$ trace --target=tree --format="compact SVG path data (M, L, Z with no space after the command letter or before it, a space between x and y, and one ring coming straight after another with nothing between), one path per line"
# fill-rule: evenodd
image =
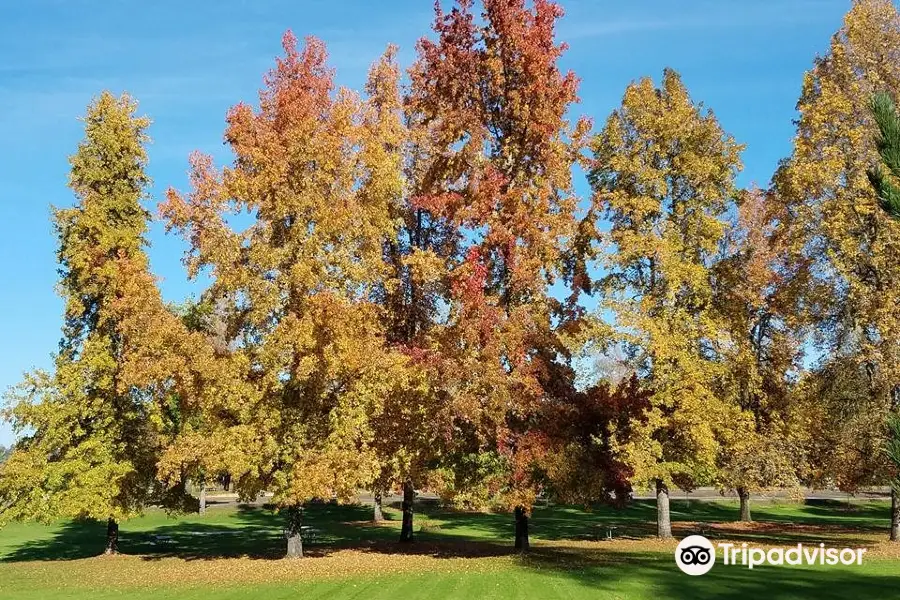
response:
M427 133L404 109L400 86L400 69L396 61L396 48L390 47L383 57L372 67L366 87L367 97L362 124L365 142L361 157L368 171L380 173L381 184L371 192L381 194L397 229L396 234L385 238L383 251L386 270L383 280L376 285L374 299L381 306L386 342L406 359L404 374L385 399L382 412L375 416L373 444L379 457L380 470L375 482L375 521L381 519L381 494L388 489L401 489L403 494L401 541L412 541L415 488L426 486L430 470L441 453L441 440L447 436L449 411L432 384L435 379L435 350L429 333L438 319L438 305L447 292L441 277L446 271L445 265L455 255L452 229L411 202L426 177L423 167L427 161L429 149Z
M746 426L731 429L720 455L720 485L736 491L740 500L740 521L750 521L750 494L769 487L798 487L799 466L802 462L802 432L793 427L791 408L793 375L801 366L803 333L802 298L809 280L808 261L785 252L782 240L771 217L777 204L772 192L752 190L742 194L736 226L727 234L723 252L713 270L713 297L716 310L729 332L731 343L722 354L729 374L722 393L736 404L744 418L735 422Z
M879 132L876 143L881 159L890 172L890 177L878 166L867 172L882 208L895 219L900 219L900 191L890 179L900 177L900 124L895 105L889 93L881 92L873 96L871 107ZM892 501L892 517L890 539L894 541L900 541L900 478L900 409L895 402L887 419L888 425L888 434L885 443L885 451L896 473L891 477Z
M886 166L890 175L886 174L882 168L877 165L868 171L868 175L883 209L895 218L900 219L900 191L890 178L900 177L900 123L894 102L890 95L884 91L874 95L871 102L871 108L873 116L878 126L878 135L876 143L882 163Z
M0 444L0 464L6 461L8 457L12 452L12 447L8 448Z
M192 245L188 261L191 276L208 267L213 279L207 298L225 304L234 338L234 362L246 387L240 400L224 401L206 412L213 418L222 470L232 474L241 497L254 497L265 488L274 492L273 502L287 512L288 557L302 556L301 521L303 503L319 498L351 499L358 489L371 485L379 472L378 455L373 445L373 421L402 373L403 357L385 345L380 306L373 300L375 286L385 278L383 243L396 233L389 205L396 182L390 169L375 168L362 102L346 89L333 94L333 72L327 67L325 45L311 37L300 48L290 31L283 38L284 55L266 77L257 110L240 103L229 112L226 140L235 155L234 166L218 172L208 156L192 156L192 193L185 197L171 190L161 209L170 226L183 231ZM243 231L232 230L226 219L229 212L251 213L255 220Z
M669 487L674 483L685 487L715 480L719 430L736 415L716 391L724 374L717 356L727 334L712 305L711 264L726 231L725 213L733 207L736 194L734 180L742 147L722 131L713 114L693 104L678 74L668 69L658 89L648 77L627 87L621 107L612 113L593 145L595 157L590 179L595 193L591 217L605 214L610 223L609 233L594 235L611 250L602 265L607 274L598 284L604 295L602 306L615 314L616 340L630 347L639 375L650 394L650 407L632 422L630 437L617 450L632 470L632 481L639 486L654 485L658 494L658 536L670 538Z
M136 116L137 103L126 95L117 98L106 91L89 105L85 119L85 137L72 157L69 185L78 199L73 207L54 210L61 278L58 288L65 301L63 335L53 373L31 372L13 392L5 414L21 437L0 471L0 519L54 520L60 518L87 518L108 520L106 553L117 551L119 521L135 515L156 495L156 460L164 442L150 417L155 408L141 391L133 388L123 372L128 337L123 330L122 303L135 272L147 272L147 259L144 251L148 214L141 204L149 181L145 173L148 118Z
M180 471L175 478L170 466L163 475L163 481L194 488L197 493L198 513L206 513L206 487L215 472L208 470L216 463L217 448L203 448L201 441L212 433L202 397L204 393L222 394L221 387L229 380L228 367L218 369L231 358L229 337L224 304L192 299L158 310L159 317L142 339L142 343L137 350L145 366L167 364L170 372L158 371L147 381L163 391L161 400L167 418L169 442L163 460L164 464L175 460L180 466ZM148 299L157 309L161 309L161 300L158 296ZM177 459L177 454L187 451ZM192 385L184 385L189 380Z
M827 356L801 379L792 402L792 411L807 431L805 452L808 456L809 467L803 478L806 484L816 487L835 487L847 493L854 493L867 486L880 485L890 479L889 466L882 451L886 440L885 414L879 396L872 394L865 365L861 363L853 352L845 355Z
M900 279L900 224L881 209L867 172L880 160L870 104L872 95L879 89L895 96L900 90L900 67L894 57L900 48L900 19L892 2L885 0L857 0L845 18L843 27L832 39L830 51L816 60L812 70L806 75L798 107L799 115L793 152L777 172L775 182L782 207L777 217L789 240L790 253L807 258L816 277L815 295L806 302L816 315L818 342L833 363L847 364L843 371L862 375L861 384L867 395L863 404L839 406L844 422L847 414L865 415L872 428L860 434L867 436L866 447L878 448L886 431L886 417L900 402L900 315L896 282ZM884 463L884 453L876 451L858 459ZM900 522L900 503L895 492L892 522Z
M577 200L572 187L572 167L576 163L588 123L580 120L573 128L565 116L576 99L577 78L571 73L562 73L556 64L565 48L554 41L554 26L563 11L548 0L485 0L477 23L471 0L460 0L448 14L436 6L435 40L423 39L418 43L418 59L410 71L411 89L407 107L429 137L428 163L414 203L458 233L460 261L451 262L446 278L449 288L447 320L433 334L439 351L440 392L454 411L451 444L442 458L442 487L458 502L496 504L516 514L516 547L528 548L528 513L541 484L534 471L534 461L543 451L543 437L533 429L534 418L543 401L572 386L574 376L561 330L579 314L574 304L553 299L547 288L563 275L565 243L574 230Z
M895 515L900 509L898 505L898 497L900 497L900 412L894 411L889 416L887 420L888 424L888 432L884 445L884 451L894 471L889 480L892 492L892 516L890 538L893 542L900 540L900 522Z
M571 397L550 406L541 413L541 428L548 436L550 449L541 464L546 473L548 492L559 501L588 506L600 502L621 507L631 498L632 491L631 481L632 471L614 449L630 439L632 425L649 407L649 394L633 374L630 378L614 383L602 380Z

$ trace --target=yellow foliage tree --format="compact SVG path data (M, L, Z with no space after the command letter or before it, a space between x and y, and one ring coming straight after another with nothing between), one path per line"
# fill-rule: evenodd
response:
M595 164L590 176L594 191L594 215L605 214L611 225L608 233L596 234L609 251L603 264L606 275L600 283L604 295L603 306L614 314L618 340L626 344L634 354L639 374L651 393L650 408L637 417L630 434L617 449L633 472L632 479L639 486L655 486L658 500L658 534L670 538L669 487L674 483L685 487L714 480L719 446L716 432L728 421L741 417L718 393L724 371L716 357L727 335L713 308L710 264L726 231L725 213L733 206L736 195L734 178L741 165L739 157L742 147L724 133L713 115L694 104L677 73L667 70L658 89L648 77L627 87L621 107L615 110L594 142Z
M715 264L713 281L715 307L730 334L730 343L721 353L728 373L721 393L741 410L744 417L740 422L750 426L731 429L721 443L719 483L723 488L736 490L740 500L740 521L750 521L750 494L768 487L798 487L803 457L803 429L792 420L792 375L801 368L802 340L805 329L800 308L810 280L809 261L784 251L783 237L776 235L773 215L779 207L774 192L751 190L742 194L736 225L727 236L722 258Z
M379 173L379 186L371 189L372 193L382 194L397 232L385 240L384 251L386 271L375 297L382 308L386 341L406 358L404 375L386 399L383 410L374 420L374 446L379 457L380 471L374 483L375 521L383 519L381 508L382 492L392 489L403 489L401 541L413 541L413 507L416 488L427 488L429 476L441 453L441 443L449 434L449 406L439 396L433 383L437 377L435 366L435 346L430 335L437 320L440 303L447 296L445 276L449 263L455 255L454 229L412 202L429 180L427 165L432 150L427 128L418 116L407 112L401 90L401 70L396 60L396 48L390 47L383 57L372 66L366 86L366 107L363 118L367 142L361 156L368 170Z
M144 250L148 213L142 206L149 180L145 172L148 118L136 116L137 104L132 98L104 92L89 106L85 119L85 137L72 157L69 185L77 197L74 206L53 211L59 242L60 292L65 302L63 337L53 373L32 372L12 394L6 414L22 437L0 471L0 522L12 519L55 520L61 518L87 518L108 520L106 553L117 551L119 521L136 515L150 502L166 502L156 482L156 464L167 443L159 407L134 378L129 368L131 352L140 344L134 328L136 312L147 316L135 291L145 284L155 291Z
M778 217L789 239L791 253L811 259L820 284L807 304L814 310L821 343L828 355L837 359L852 357L864 374L869 394L864 402L855 404L855 410L886 417L889 410L900 405L900 308L900 225L881 209L866 172L880 161L876 141L877 128L870 111L870 99L876 91L886 91L896 97L900 89L900 65L895 58L900 48L900 16L890 0L856 0L832 42L829 52L818 59L805 77L798 108L800 116L792 154L776 175L775 183L784 207ZM893 492L892 538L900 537L900 498ZM838 447L817 458L824 465L843 452ZM887 432L883 425L867 433L881 439ZM882 453L876 453L868 459L883 460Z

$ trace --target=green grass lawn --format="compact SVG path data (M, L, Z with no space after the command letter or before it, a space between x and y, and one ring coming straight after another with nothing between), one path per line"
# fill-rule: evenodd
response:
M41 599L45 598L100 599L124 597L149 600L214 598L221 600L260 598L273 600L292 599L340 599L363 598L377 600L411 598L480 600L489 598L506 599L583 599L610 598L650 599L689 598L706 599L735 598L765 598L774 600L799 598L820 599L869 598L890 599L900 597L897 564L883 561L857 570L766 569L755 571L732 570L692 579L676 571L667 556L634 555L627 564L583 570L556 572L516 565L502 571L455 574L423 573L386 577L327 579L250 585L214 584L189 586L173 585L137 589L127 587L102 589L46 586L29 589L15 589L16 579L2 582L4 598Z
M104 542L105 524L69 522L51 526L12 524L0 531L0 599L127 597L137 599L190 598L301 598L358 598L373 599L414 598L685 598L762 597L772 600L784 598L900 598L900 551L884 542L888 509L884 502L853 503L827 502L759 502L754 505L755 526L732 525L738 507L732 502L673 501L676 538L704 529L713 538L781 545L825 543L837 547L865 545L872 550L862 566L845 567L716 567L704 577L689 577L679 572L672 558L674 543L661 543L652 537L655 514L653 502L636 502L623 511L605 507L590 511L569 507L536 508L532 521L533 551L524 557L511 553L512 521L510 515L453 512L433 505L421 505L416 516L417 540L413 545L397 544L399 512L389 508L390 521L380 525L370 523L371 507L318 504L307 509L306 523L318 531L306 546L308 557L299 561L278 560L283 550L282 517L262 508L236 507L211 508L207 514L172 518L157 510L121 525L120 557L96 557ZM614 541L604 541L608 524L616 527Z

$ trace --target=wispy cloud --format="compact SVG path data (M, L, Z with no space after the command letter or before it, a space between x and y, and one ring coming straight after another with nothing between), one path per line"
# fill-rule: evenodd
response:
M677 29L678 25L672 21L637 19L631 20L623 19L617 20L584 23L586 22L571 23L565 20L560 28L560 37L565 40L612 36L637 32L647 32L671 29Z

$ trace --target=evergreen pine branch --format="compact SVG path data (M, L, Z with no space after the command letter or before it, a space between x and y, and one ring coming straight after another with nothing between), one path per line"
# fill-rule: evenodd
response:
M879 130L876 140L876 146L884 164L895 178L900 178L900 119L897 114L896 107L890 95L885 92L877 92L870 101L870 108ZM900 219L900 189L892 183L882 169L876 167L868 172L869 179L877 194L879 203L884 210L894 217Z
M870 182L877 193L879 205L889 214L896 218L900 218L900 189L888 180L881 169L872 169L867 172Z
M885 454L893 466L894 475L891 479L891 487L900 493L900 413L894 412L889 415L887 420L888 432L887 438L884 443L884 450Z

